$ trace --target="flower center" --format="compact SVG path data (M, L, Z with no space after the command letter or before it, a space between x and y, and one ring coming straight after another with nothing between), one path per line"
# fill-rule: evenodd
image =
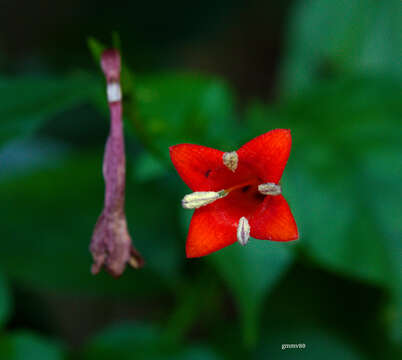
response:
M258 187L260 183L258 179L255 179L250 181L236 185L230 188L225 190L228 194L225 200L225 205L229 208L236 208L236 213L237 211L245 216L249 215L251 213L263 202L266 195L261 194L258 190Z

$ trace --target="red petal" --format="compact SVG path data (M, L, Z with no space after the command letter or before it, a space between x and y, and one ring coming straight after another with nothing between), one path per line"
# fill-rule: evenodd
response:
M215 149L198 145L188 144L181 144L170 147L170 153L171 159L177 171L185 183L194 191L217 191L247 182L258 182L257 175L255 169L245 162L239 164L235 172L228 169L223 163L223 152Z
M218 200L212 204L196 209L192 218L186 244L186 254L188 258L204 256L221 249L236 242L237 240L236 231L239 220L244 215L249 221L251 229L251 236L258 239L263 239L277 241L285 241L296 240L298 237L298 232L296 224L286 201L282 195L261 197L256 195L251 189L245 193L241 190L237 190L230 194L226 197Z
M244 162L254 169L258 176L265 182L271 182L278 183L281 177L289 156L291 147L291 137L290 130L280 129L276 129L259 136L250 141L241 147L238 151L239 163Z
M237 237L236 233L239 219L243 216L251 218L253 213L263 205L264 197L251 188L247 190L239 189L234 191L224 198L220 199L209 205L200 208L195 211L191 221L187 239L186 250L187 257L198 257L206 255L232 244L237 241Z
M204 256L221 249L236 242L236 223L228 219L212 204L208 206L197 209L194 213L191 221L186 244L186 256L189 258ZM217 201L217 203L224 200L222 199Z
M287 202L281 194L277 196L266 196L264 201L248 220L251 228L251 236L257 239L277 241L289 241L298 239L298 233L297 226Z
M220 189L214 189L214 183L209 178L209 174L218 168L222 167L222 160L223 152L215 149L203 146L190 144L180 144L170 147L170 154L172 162L183 181L194 191L199 191L218 190Z

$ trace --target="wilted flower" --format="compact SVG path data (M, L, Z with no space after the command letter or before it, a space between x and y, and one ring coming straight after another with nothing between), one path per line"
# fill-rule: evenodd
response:
M136 268L143 266L143 259L132 245L131 237L128 232L125 211L125 174L126 170L123 129L122 122L122 98L120 84L120 56L117 50L111 49L103 52L101 59L101 66L107 81L107 95L111 117L110 133L107 140L103 164L103 173L105 181L105 193L104 208L95 226L90 247L94 262L92 266L92 273L97 274L103 265L113 276L120 276L123 272L127 263Z

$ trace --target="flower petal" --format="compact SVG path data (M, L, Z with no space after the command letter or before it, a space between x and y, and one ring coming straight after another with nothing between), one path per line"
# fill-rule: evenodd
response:
M209 176L211 172L223 166L222 158L223 152L215 149L203 146L191 144L180 144L170 147L170 154L172 162L183 181L194 191L205 191L214 190L214 182L209 179Z
M204 256L221 249L236 242L237 241L236 232L236 224L234 219L229 219L212 204L195 210L191 222L187 238L186 247L186 256L189 258Z
M235 190L225 197L217 200L213 203L195 210L191 222L188 234L186 248L187 257L198 257L203 256L232 244L237 241L237 228L240 218L245 217L246 219L250 218L255 211L261 207L266 198L258 192L256 188L247 187Z
M265 182L271 182L278 183L281 177L289 156L291 147L291 137L290 130L282 129L275 129L257 137L245 144L238 150L239 164L245 163L252 167L261 179Z
M296 223L286 200L281 194L276 196L266 196L264 201L252 215L249 220L251 231L251 236L257 239L277 241L289 241L298 239L298 231Z
M255 170L246 163L239 164L235 172L231 171L228 167L224 165L223 158L224 152L212 148L191 144L181 144L170 147L170 154L172 162L183 181L194 191L219 191L246 182L258 181Z

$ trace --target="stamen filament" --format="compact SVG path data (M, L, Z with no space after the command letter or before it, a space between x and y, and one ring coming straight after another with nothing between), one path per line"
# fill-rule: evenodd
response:
M255 184L255 182L247 181L249 182L245 182L238 185L236 185L225 190L225 191L229 193L240 188L246 187L247 186L251 186Z

